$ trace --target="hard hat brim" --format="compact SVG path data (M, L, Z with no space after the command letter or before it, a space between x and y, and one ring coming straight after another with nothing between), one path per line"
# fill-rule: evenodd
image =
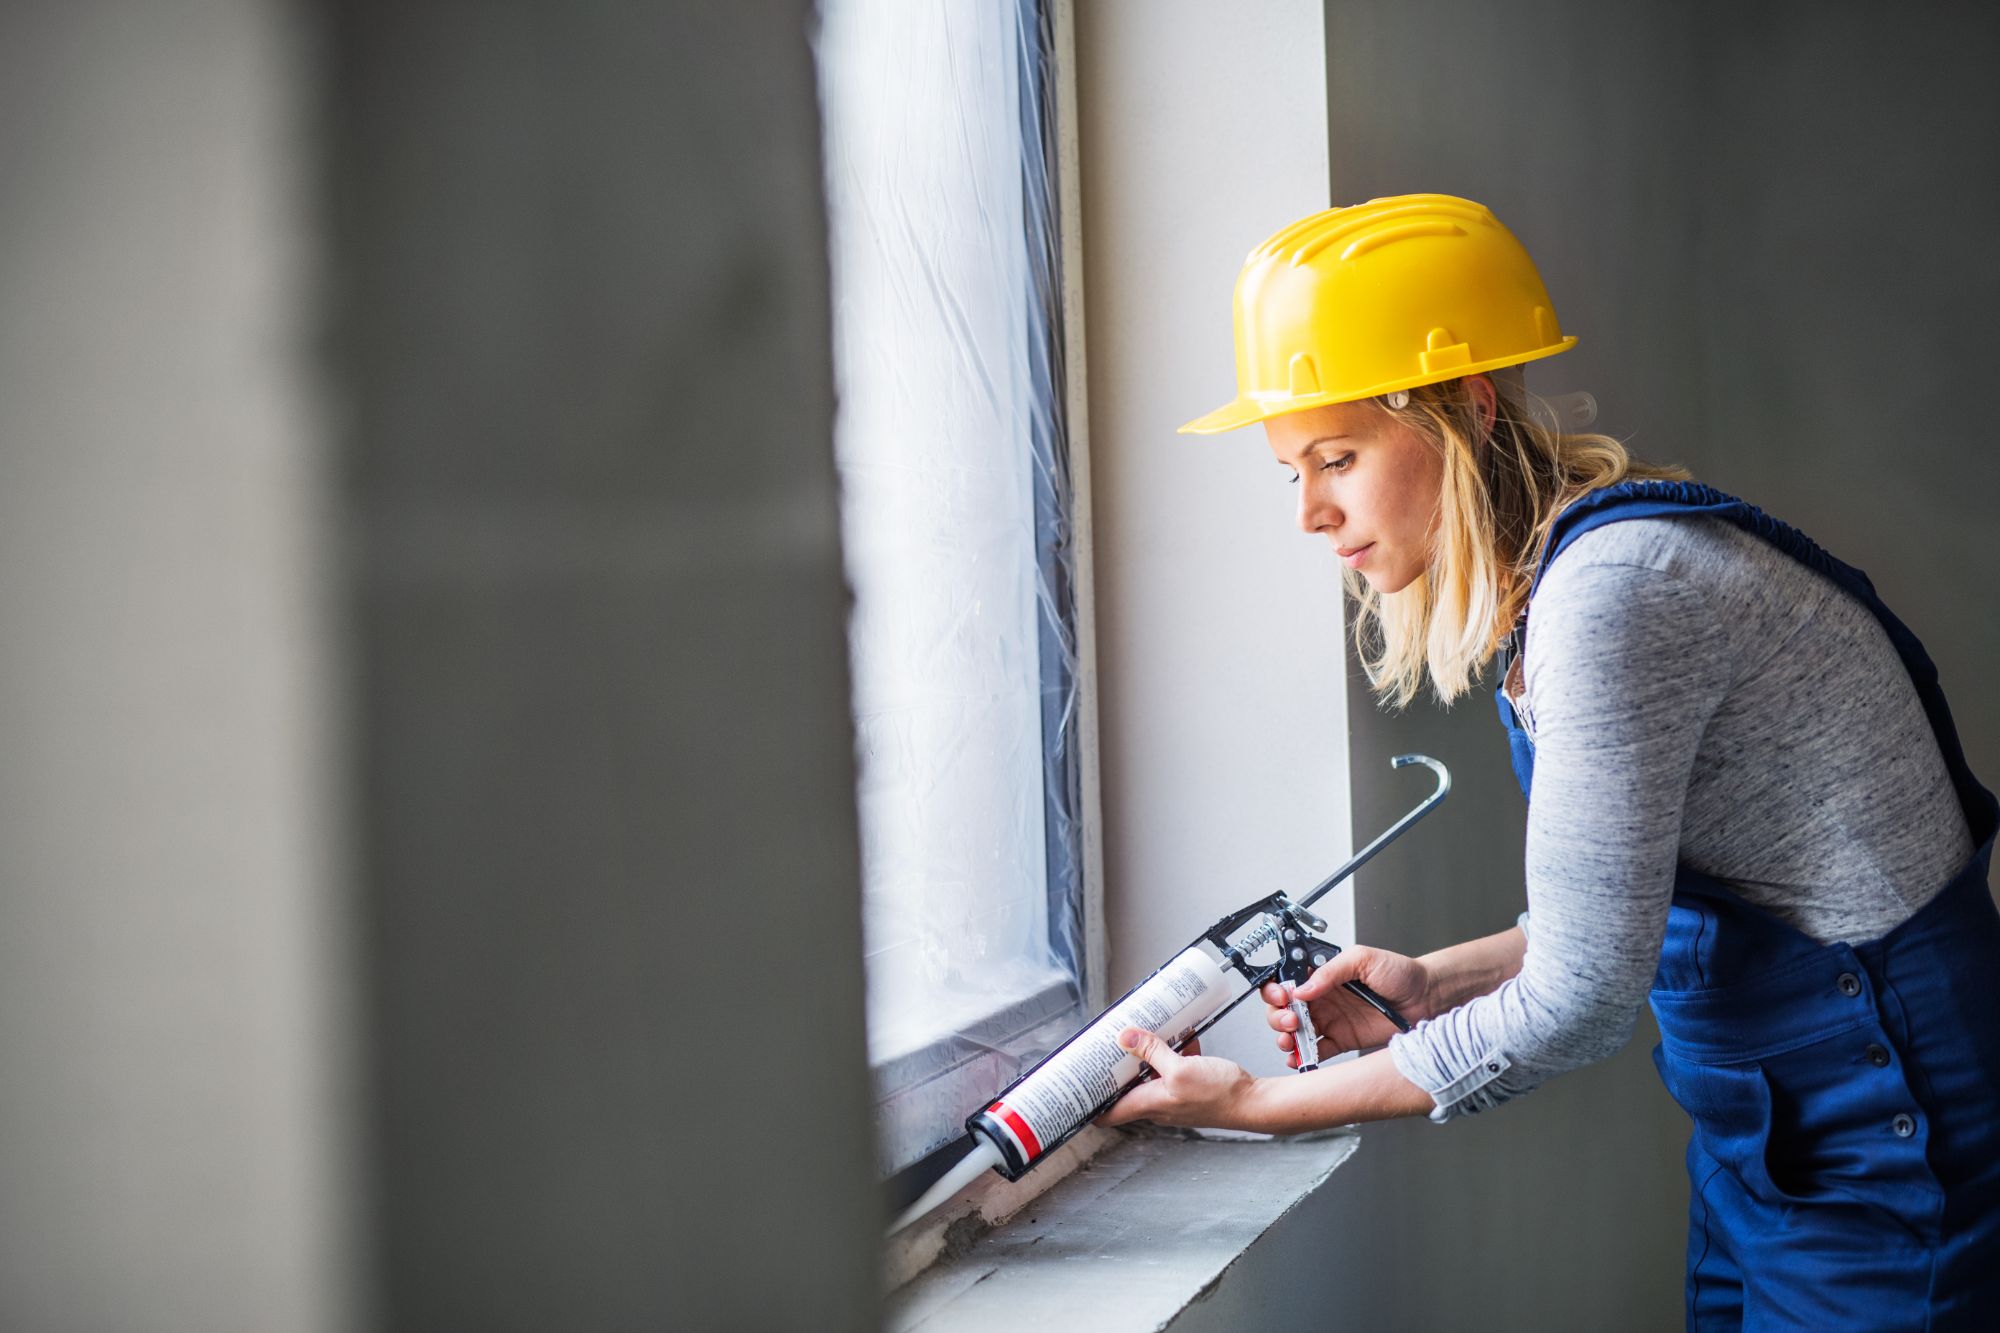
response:
M1487 360L1453 369L1449 375L1419 375L1349 393L1329 392L1298 397L1287 396L1262 399L1241 396L1220 408L1178 427L1178 434L1209 435L1225 433L1275 417L1342 402L1358 401L1390 392L1480 374L1552 356L1571 349L1579 341L1573 336L1565 336L1557 343L1524 354Z
M1239 398L1218 409L1179 426L1177 434L1213 435L1235 430L1282 413L1273 411L1266 405L1251 399Z

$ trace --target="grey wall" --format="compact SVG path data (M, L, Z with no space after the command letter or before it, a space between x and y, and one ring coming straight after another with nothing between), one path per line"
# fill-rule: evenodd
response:
M347 1318L339 925L333 795L323 438L308 404L303 50L282 9L254 0L176 4L0 4L0 677L0 1328L211 1333L335 1329Z
M2000 42L1993 11L1968 5L1482 3L1435 0L1389 6L1334 0L1326 6L1332 187L1336 202L1423 189L1487 201L1535 253L1578 350L1529 370L1531 387L1592 389L1603 403L1602 427L1790 520L1866 570L1936 656L1976 770L2000 779L2000 697L1985 681L2000 642L1992 598L2000 561L1991 533L2000 455L1982 391L1999 344L2000 264L1989 221L2000 209L2000 98L1992 79ZM1677 1328L1686 1190L1679 1160L1687 1129L1650 1070L1650 1017L1624 1053L1495 1113L1440 1128L1416 1122L1370 1129L1354 1162L1243 1264L1216 1327L1300 1318L1304 1295L1276 1275L1308 1263L1344 1325ZM1370 869L1356 896L1360 939L1413 952L1504 926L1520 905L1521 806L1488 699L1384 715L1357 683L1349 698L1355 773L1368 774L1393 752L1421 748L1452 763L1459 788L1429 828ZM1355 783L1356 837L1392 819L1400 802L1386 784Z
M352 601L357 817L364 900L373 1247L388 1328L860 1329L874 1326L878 1230L862 1015L858 858L831 432L833 404L819 132L806 3L636 7L619 3L410 5L330 5L327 115L335 381L343 389L340 490L359 547Z
M805 0L721 6L49 2L0 5L0 736L0 1325L10 1330L861 1329L875 1326L878 1229L863 1036L857 857L831 438L832 398L818 124Z

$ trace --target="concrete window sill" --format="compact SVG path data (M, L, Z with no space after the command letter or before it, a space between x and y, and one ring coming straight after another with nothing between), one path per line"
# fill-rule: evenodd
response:
M1285 1139L1210 1136L1148 1130L1117 1133L1103 1150L996 1226L967 1215L947 1227L940 1257L889 1296L887 1329L931 1333L977 1333L994 1330L1090 1328L1094 1333L1136 1333L1170 1327L1182 1312L1219 1290L1233 1264L1357 1149L1360 1137L1351 1129Z

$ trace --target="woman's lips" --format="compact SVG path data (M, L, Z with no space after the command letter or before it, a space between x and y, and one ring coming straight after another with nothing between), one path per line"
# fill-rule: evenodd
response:
M1365 559L1366 555L1373 548L1373 542L1354 548L1337 548L1337 555L1351 568L1356 568Z

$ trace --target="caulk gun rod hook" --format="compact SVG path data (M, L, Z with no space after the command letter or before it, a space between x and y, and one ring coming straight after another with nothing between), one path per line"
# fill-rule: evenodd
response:
M1302 908L1307 908L1371 859L1445 797L1451 791L1450 771L1440 762L1425 755L1407 754L1393 757L1392 767L1399 768L1419 763L1431 769L1437 780L1434 791L1296 904Z

